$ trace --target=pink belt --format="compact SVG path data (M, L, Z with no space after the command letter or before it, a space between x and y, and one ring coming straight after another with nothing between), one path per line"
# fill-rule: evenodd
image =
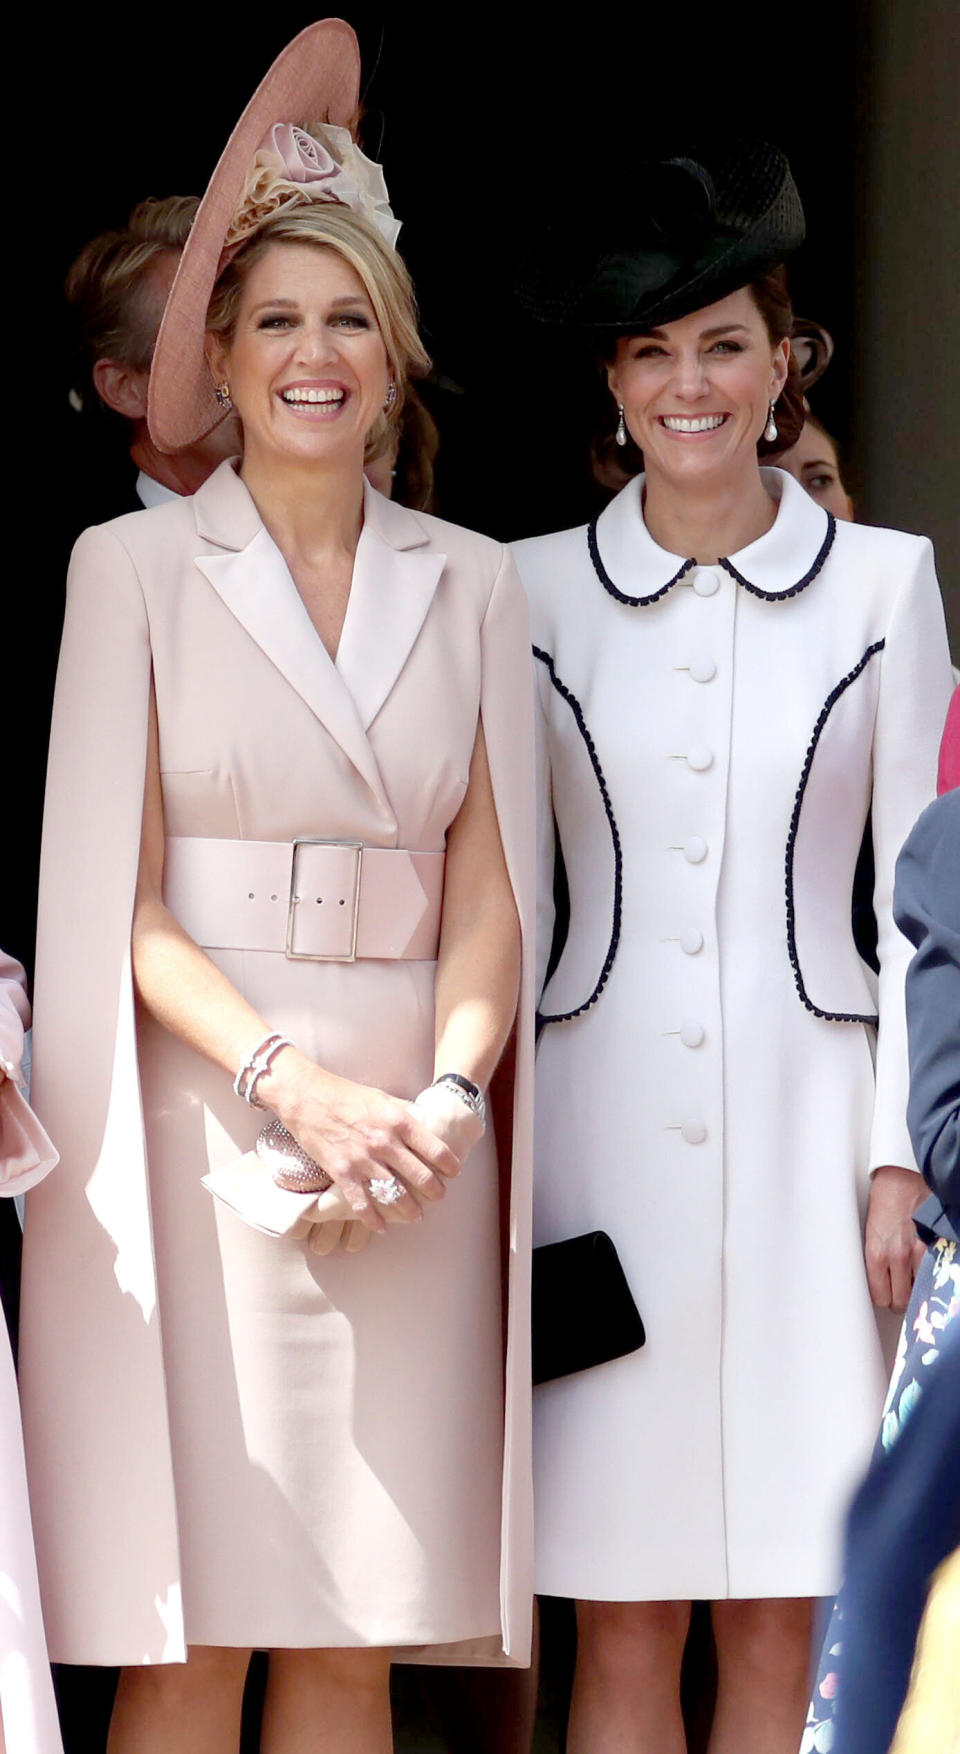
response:
M438 954L445 852L417 852L363 845L359 842L300 837L289 843L169 836L165 841L164 902L186 931L202 948L272 951L294 959L351 962L358 958L434 960Z

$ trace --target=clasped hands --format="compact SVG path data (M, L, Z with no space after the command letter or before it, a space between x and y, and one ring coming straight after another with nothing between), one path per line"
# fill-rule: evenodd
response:
M411 1223L423 1219L424 1204L443 1200L447 1182L458 1175L463 1161L484 1130L482 1119L446 1084L429 1085L412 1103L320 1070L296 1049L287 1049L260 1086L261 1098L333 1181L303 1210L303 1224L309 1226L308 1247L324 1256L337 1248L355 1254L390 1223ZM285 1180L282 1170L274 1176L278 1186L303 1189L303 1181ZM390 1189L389 1203L377 1198L378 1186Z

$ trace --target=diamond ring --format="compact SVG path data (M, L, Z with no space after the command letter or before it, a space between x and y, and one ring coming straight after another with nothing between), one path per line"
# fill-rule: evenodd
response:
M397 1203L402 1197L405 1190L401 1182L394 1175L389 1174L370 1179L368 1185L369 1191L373 1199L378 1203L385 1205L391 1205Z

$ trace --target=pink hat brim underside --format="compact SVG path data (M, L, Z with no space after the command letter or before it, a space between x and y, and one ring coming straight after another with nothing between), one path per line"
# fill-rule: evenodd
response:
M360 62L356 35L346 22L332 17L307 27L281 52L252 97L230 137L211 178L192 227L166 306L155 348L148 393L148 421L152 440L162 452L173 453L195 443L223 419L204 354L205 318L216 279L224 238L241 196L247 170L267 131L277 122L293 122L302 127L322 120L347 128L355 121L359 98Z

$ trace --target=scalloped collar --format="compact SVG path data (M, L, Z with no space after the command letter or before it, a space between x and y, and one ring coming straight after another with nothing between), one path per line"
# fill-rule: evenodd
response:
M835 519L816 504L791 475L774 467L761 470L767 491L779 502L775 522L761 538L716 563L753 595L772 601L789 599L805 589L819 573L831 549L836 529ZM643 475L630 482L586 531L591 563L605 589L619 602L642 608L660 599L698 564L695 558L684 558L660 547L650 535L642 514Z

